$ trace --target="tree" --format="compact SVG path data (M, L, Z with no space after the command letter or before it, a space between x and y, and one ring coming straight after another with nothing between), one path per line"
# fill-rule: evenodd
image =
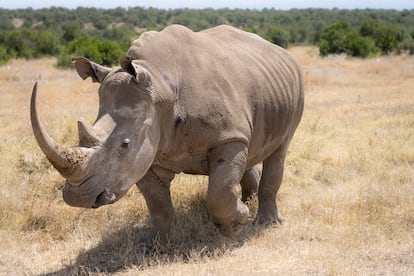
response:
M49 30L43 32L38 35L36 40L37 42L37 47L36 56L50 56L56 55L59 53L60 47L59 39L56 34Z
M374 41L372 39L365 37L363 37L354 33L354 37L349 37L349 40L347 46L347 53L351 55L352 56L363 57L367 57L371 55L376 54L380 51L379 50L375 45Z
M396 48L398 44L404 40L404 32L400 29L397 28L393 26L381 26L381 27L378 31L375 38L376 44L382 51L382 52L387 53L392 51Z
M390 52L397 48L397 45L403 41L405 36L402 29L392 25L386 25L376 20L370 19L364 21L361 26L359 31L362 36L371 38L375 41L375 45L384 53Z
M0 47L0 64L8 63L6 62L9 60L10 56L7 52L7 49L5 47L1 46Z
M59 55L59 61L66 60L65 64L70 65L70 56L77 52L89 55L105 62L115 59L109 53L116 53L118 46L125 52L130 45L130 41L137 38L137 32L144 30L160 30L170 23L180 23L196 31L222 24L227 24L259 34L268 40L283 47L290 45L305 44L319 45L321 54L342 53L359 56L368 56L379 52L386 53L393 51L409 50L413 54L412 47L414 36L414 10L342 10L310 9L300 10L296 9L287 11L272 9L254 10L232 9L211 9L197 10L185 9L165 10L150 8L118 8L110 10L80 7L74 10L62 8L55 8L35 10L30 8L16 10L0 9L0 43L1 59L18 58L34 58L44 55ZM87 36L96 38L97 42L85 41L81 48L81 38ZM21 19L24 23L18 28L12 23L16 19ZM115 45L100 45L101 41L113 41ZM93 23L94 28L86 28L87 23ZM122 26L109 24L123 22ZM76 48L73 52L69 51L69 47Z
M103 65L111 66L118 63L121 56L123 55L124 51L122 51L119 45L119 44L109 40L103 40L98 43L97 46L100 56Z
M288 32L281 27L276 26L272 25L268 25L265 29L261 34L264 38L271 42L284 48L288 48L289 38L289 32Z
M360 34L365 37L370 37L375 38L376 34L378 31L379 27L379 23L377 20L371 19L366 19L361 25L360 30Z
M36 57L37 37L37 33L33 30L25 29L18 29L20 30L15 30L10 33L8 38L6 42L6 46L8 50L8 54L12 57L25 58L31 58Z
M80 31L79 26L74 23L70 23L63 25L62 30L63 30L63 34L62 37L64 42L69 42L80 36Z
M320 44L319 44L321 56L325 56L329 54L335 54L346 53L347 49L348 37L351 35L352 31L349 25L346 21L340 21L329 27L322 32L320 39Z
M365 37L361 35L357 31L350 27L348 23L344 21L341 21L329 27L321 33L320 48L320 53L323 57L329 54L336 54L345 53L352 56L366 57L375 54L379 52L379 51L375 44L374 40L369 37ZM363 31L370 34L371 29L367 28Z
M86 36L82 36L69 43L68 45L58 58L58 66L65 67L69 67L71 64L71 57L76 56L83 56L97 63L102 65L111 66L118 63L120 57L122 56L123 52L118 44L112 41L106 40L101 40L96 37Z

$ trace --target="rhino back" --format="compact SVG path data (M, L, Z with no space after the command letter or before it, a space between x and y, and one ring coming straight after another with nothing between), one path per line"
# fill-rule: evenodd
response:
M173 25L160 32L152 32L141 37L133 43L127 54L135 58L149 61L158 68L171 93L175 94L174 112L175 136L170 147L172 156L180 156L184 159L189 155L203 157L210 148L230 141L243 141L249 148L249 157L248 166L252 166L266 158L288 137L292 135L300 119L303 107L303 81L299 67L287 51L266 41L258 36L227 26L221 26L196 33L182 26Z

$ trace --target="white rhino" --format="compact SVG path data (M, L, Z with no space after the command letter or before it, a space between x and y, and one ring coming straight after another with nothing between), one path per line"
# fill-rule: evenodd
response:
M92 126L83 121L79 121L79 145L70 148L56 144L44 129L36 111L37 84L33 89L31 104L31 117L34 134L40 147L55 168L67 179L63 192L65 202L73 206L92 208L115 202L126 193L133 184L137 184L146 201L152 220L155 232L164 236L168 235L173 218L173 207L170 195L170 182L178 172L209 175L207 198L208 207L213 222L224 236L237 236L248 221L249 209L243 202L257 192L259 205L256 221L260 223L271 224L282 220L276 205L276 195L282 180L284 162L288 146L301 119L304 103L304 89L302 73L298 65L287 51L253 34L228 26L220 26L195 33L183 26L172 25L159 32L146 32L133 42L127 53L121 60L121 67L109 68L99 65L81 57L73 59L77 70L83 80L90 76L94 82L99 82L99 111L96 121ZM242 187L242 201L238 195L237 188L240 182ZM261 176L257 165L262 162L263 167Z

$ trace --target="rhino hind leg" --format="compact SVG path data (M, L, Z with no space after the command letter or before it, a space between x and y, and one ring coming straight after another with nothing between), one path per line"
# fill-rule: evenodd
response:
M257 165L245 171L240 183L241 184L242 192L242 201L246 203L248 201L252 199L255 194L257 194L260 179L261 175L261 169L260 165Z
M137 184L138 188L145 198L152 222L153 226L153 232L150 237L154 238L158 236L162 240L167 240L170 233L171 224L172 224L174 216L174 210L170 193L170 183L174 177L175 174L158 167L153 166Z
M239 235L243 229L243 225L248 222L249 208L239 199L237 189L241 179L245 171L247 156L247 149L244 143L236 142L232 142L220 146L214 149L209 152L209 181L207 195L207 200L208 206L213 223L217 226L220 232L225 236L230 237Z
M263 170L259 185L258 196L258 200L259 204L257 216L255 222L262 224L269 225L283 222L284 218L283 218L278 210L276 202L276 196L282 181L284 166L285 158L289 141L282 144L273 154L263 161Z

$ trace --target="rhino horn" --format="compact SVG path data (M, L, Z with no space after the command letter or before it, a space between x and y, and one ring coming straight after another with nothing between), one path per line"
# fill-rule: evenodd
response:
M87 156L80 147L66 148L56 143L47 133L39 117L36 106L37 90L37 82L33 88L31 98L30 113L33 132L36 139L41 149L51 163L61 174L61 175L69 180L77 180L82 178L82 171L86 171L86 166Z
M92 147L101 144L101 140L97 131L89 124L84 120L80 119L78 122L79 143L79 146L84 147Z

